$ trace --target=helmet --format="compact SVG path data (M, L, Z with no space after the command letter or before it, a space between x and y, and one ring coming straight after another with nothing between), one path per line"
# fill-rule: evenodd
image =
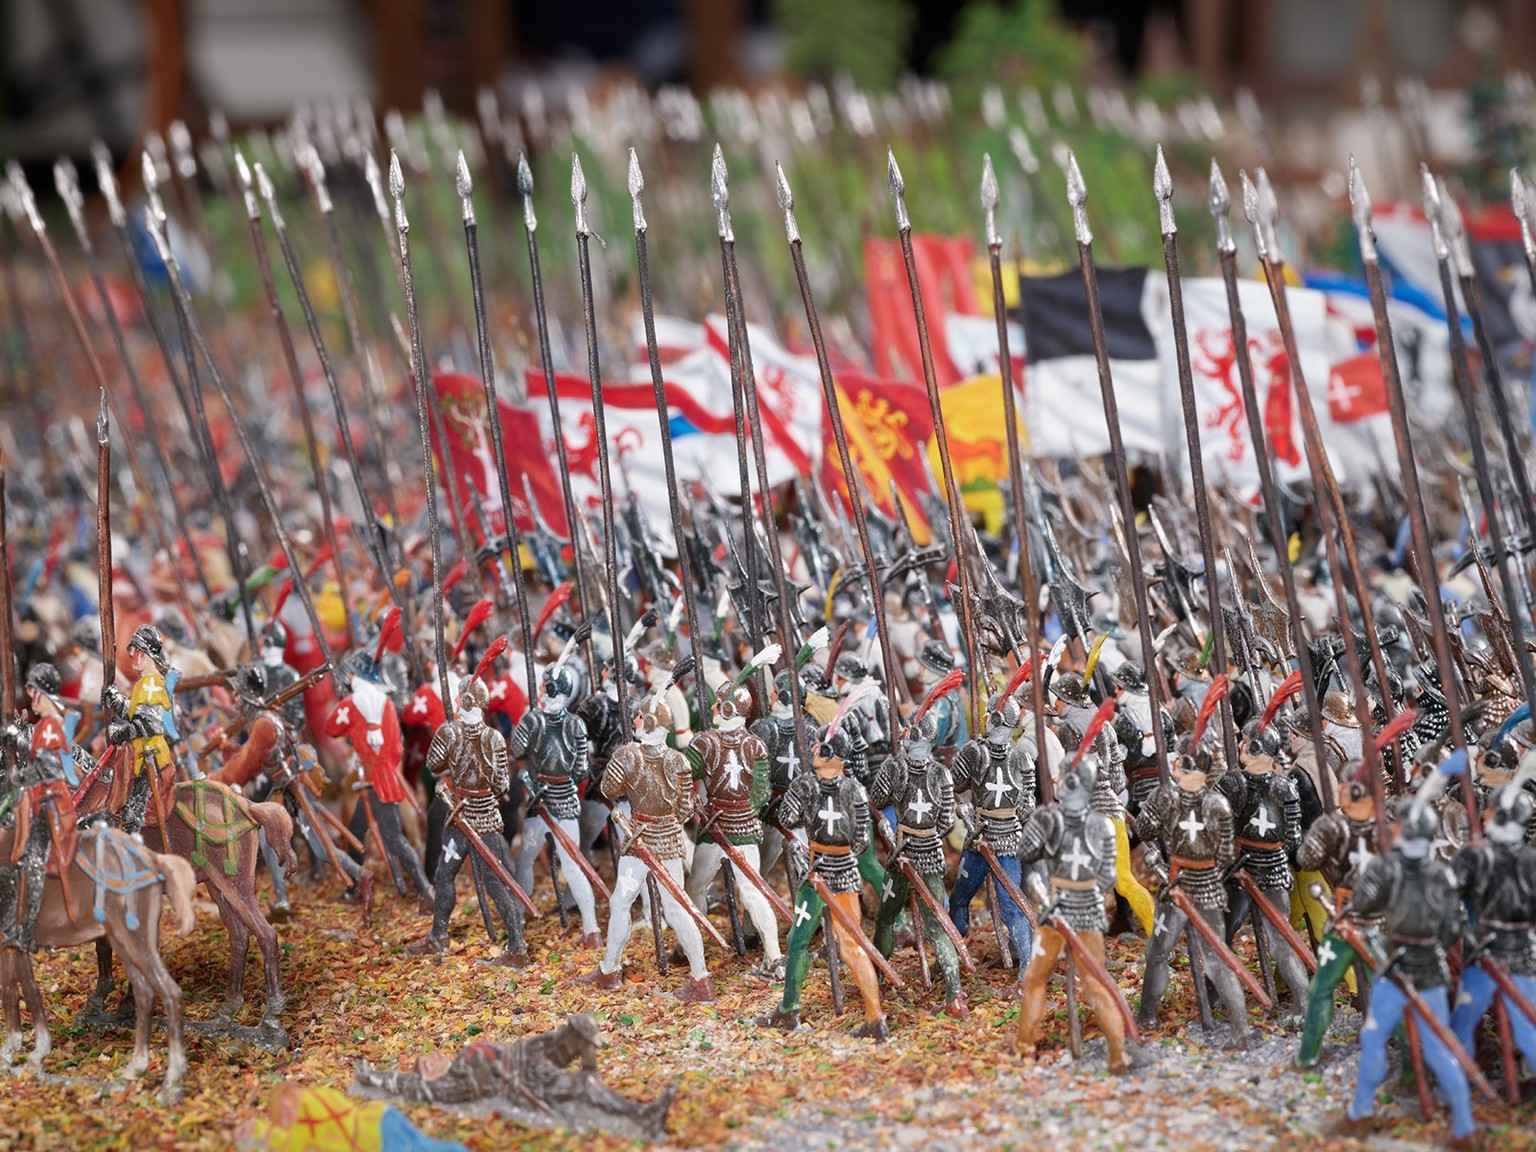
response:
M542 686L545 697L570 699L576 693L576 678L574 672L565 663L559 663L546 670L543 677Z
M855 750L854 737L841 725L834 730L823 733L814 746L814 753L823 758L845 761Z
M851 652L842 654L838 659L836 665L836 673L851 681L857 681L866 678L869 674L869 669L863 659L856 654Z
M233 688L241 700L254 705L260 705L265 702L268 692L268 682L265 666L253 663L242 665L238 668L233 679Z
M1088 806L1097 780L1099 765L1097 757L1086 753L1081 759L1065 767L1058 788L1058 799L1062 806L1070 811L1082 811Z
M167 666L162 635L158 629L152 625L144 624L135 629L127 646L129 652L140 651L149 656L159 668L163 669Z
M1070 722L1063 722L1056 728L1056 735L1064 750L1068 752L1074 752L1081 746L1083 734L1076 725Z
M987 734L999 731L1010 732L1018 726L1021 716L1019 705L1011 698L1004 698L996 703L987 714Z
M357 648L347 653L343 660L343 668L354 676L376 683L381 682L381 672L370 651L364 648Z
M488 703L489 694L484 682L477 676L466 681L460 686L457 701L457 705L460 710L471 709L484 710Z
M187 638L186 626L183 620L177 613L164 613L156 618L155 625L164 637L168 637L178 645L185 643Z
M1406 806L1399 819L1397 827L1397 838L1399 843L1410 841L1422 841L1427 846L1428 842L1433 840L1438 830L1439 820L1438 814L1432 804L1421 802L1417 797L1408 797Z
M1128 692L1141 692L1146 690L1145 670L1139 662L1131 660L1126 660L1115 673L1113 679L1120 688Z
M645 697L640 706L637 715L637 721L645 731L672 730L673 714L671 708L659 694Z
M1354 728L1361 726L1353 703L1343 691L1335 690L1326 694L1321 710L1326 719L1343 727Z
M1500 843L1518 845L1524 842L1526 828L1536 810L1536 799L1525 789L1506 786L1497 790L1491 798L1487 832L1489 838Z
M1051 693L1072 706L1091 708L1093 703L1085 681L1079 673L1069 672L1052 678Z
M276 618L268 621L262 629L261 638L261 648L266 649L286 649L288 634L286 627Z
M1186 648L1174 659L1173 664L1176 671L1183 675L1193 677L1200 677L1206 674L1207 670L1202 653L1192 648Z
M918 655L919 664L942 677L955 667L955 656L945 643L935 639L931 639L924 643Z
M1242 750L1251 756L1279 757L1281 749L1281 740L1279 734L1271 727L1259 728L1257 721L1252 721L1245 728L1243 734L1244 743Z
M31 666L26 678L26 687L30 690L34 690L56 702L61 690L61 677L55 666L50 663L39 663Z
M930 712L922 715L915 724L909 726L905 733L905 748L920 757L930 753L938 734L936 721Z
M715 697L715 709L720 718L725 719L739 718L747 719L752 711L753 699L750 689L745 685L724 687Z

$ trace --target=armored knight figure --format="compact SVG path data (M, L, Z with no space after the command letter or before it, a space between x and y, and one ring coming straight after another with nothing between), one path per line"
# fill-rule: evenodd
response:
M36 718L18 775L19 793L13 843L8 863L15 870L16 886L6 886L18 907L0 910L0 924L6 945L29 952L36 948L34 932L41 907L50 854L54 856L55 870L67 869L74 857L76 813L68 778L73 774L73 724L77 717L66 715L59 697L60 677L53 665L42 663L30 668L25 685L30 708Z
M1387 1074L1386 1044L1404 1018L1408 1002L1401 983L1411 984L1440 1023L1449 1024L1449 972L1445 950L1459 939L1462 921L1457 879L1451 867L1435 859L1432 844L1439 828L1435 810L1421 795L1407 798L1407 810L1398 823L1397 837L1386 854L1374 857L1363 866L1347 905L1340 908L1340 915L1380 916L1390 963L1390 977L1375 980L1366 1020L1360 1031L1360 1055L1356 1090L1347 1114L1351 1124L1359 1124L1374 1114L1376 1094ZM1421 1053L1452 1113L1452 1137L1467 1141L1475 1129L1467 1077L1452 1053L1430 1026L1417 1029Z
M567 663L557 663L544 674L538 707L526 713L514 729L507 748L511 758L529 760L536 797L573 843L579 843L582 802L577 787L590 776L589 745L586 723L570 707L575 689L575 675ZM585 873L558 839L554 838L563 878L579 911L585 946L597 947L599 932L593 889ZM515 877L526 892L533 890L534 864L546 842L545 827L541 819L526 820L515 863Z
M983 736L971 740L957 753L953 767L953 786L956 796L969 795L978 818L978 825L969 835L949 900L949 915L961 935L968 935L971 903L989 875L989 865L974 843L977 838L984 838L1008 876L1022 889L1022 873L1018 858L1022 821L1034 809L1036 789L1036 764L1023 747L1010 741L1019 721L1019 706L1010 698L1003 698L989 711ZM1014 954L1021 961L1032 952L1032 930L1023 912L999 884L998 901Z
M871 839L868 795L861 784L845 772L845 757L852 748L849 734L839 730L818 739L812 751L813 773L801 774L792 782L780 806L781 822L788 828L805 828L809 836L810 868L820 878L849 921L856 924L860 917L859 895L862 884L857 860ZM800 996L810 965L809 942L822 921L824 902L808 878L793 899L794 918L789 931L783 996L777 1008L757 1020L758 1025L792 1031L799 1027ZM874 967L856 939L836 917L831 920L842 960L853 974L863 1002L865 1021L853 1034L882 1041L888 1038Z
M131 782L119 819L123 830L132 834L141 832L149 812L152 792L169 792L176 774L169 741L178 740L172 692L178 674L166 662L163 640L158 630L150 625L140 625L132 635L126 649L136 680L129 696L125 698L113 684L102 687L101 707L119 717L107 726L107 741L112 745L128 744L132 751Z
M1091 802L1092 809L1108 817L1114 827L1116 844L1116 873L1115 892L1124 899L1145 934L1150 937L1155 916L1155 904L1151 895L1136 877L1132 867L1125 804L1128 793L1124 766L1128 755L1126 747L1117 736L1118 729L1105 726L1094 741L1094 753L1100 766L1095 776Z
M1181 886L1195 909L1216 933L1224 933L1227 898L1223 875L1234 859L1233 817L1229 804L1219 792L1207 787L1211 765L1210 753L1202 747L1178 756L1169 785L1160 785L1143 806L1137 828L1145 843L1161 837L1169 847L1168 882L1160 893L1154 929L1147 948L1142 998L1136 1021L1145 1031L1156 1027L1157 1014L1169 980L1169 962L1186 923L1186 915L1168 895L1173 885ZM1196 931L1190 931L1191 945L1199 950L1206 978L1214 984L1225 1008L1232 1039L1239 1047L1246 1044L1249 1033L1246 1002L1240 980Z
M799 774L800 764L795 739L795 721L788 681L791 672L780 672L775 682L776 689L768 715L757 719L751 725L751 730L766 747L770 797L762 813L764 832L760 849L762 872L765 876L773 867L784 850L784 838L778 827L778 806L793 779Z
M1348 902L1363 867L1379 853L1373 801L1369 784L1358 777L1365 768L1358 762L1339 795L1339 809L1322 814L1307 830L1295 855L1298 872L1319 872L1341 906ZM1365 977L1365 966L1352 947L1336 932L1326 932L1317 953L1318 966L1311 979L1301 1045L1295 1060L1298 1067L1311 1068L1319 1062L1323 1040L1333 1017L1335 990L1353 964L1360 979ZM1357 913L1352 918L1366 926L1375 926Z
M527 965L528 957L522 933L522 911L497 870L489 866L482 853L493 855L507 873L511 873L498 801L508 793L510 782L506 742L498 731L484 723L483 711L488 698L487 688L477 677L460 685L454 718L444 723L434 736L427 754L426 768L438 777L438 794L451 808L440 860L433 881L436 896L431 933L406 947L413 954L444 953L448 947L447 927L456 903L455 880L466 858L470 858L478 886L483 886L498 912L507 933L507 949L494 963L518 969Z
M715 696L713 727L697 734L685 752L695 779L703 781L704 801L703 818L686 887L687 896L701 911L705 911L708 891L725 858L716 838L726 836L750 867L762 874L761 847L765 831L760 814L770 798L769 752L763 741L745 726L751 707L751 692L744 686L724 689ZM757 931L763 945L763 972L776 979L782 975L783 965L776 918L765 896L750 881L737 883L738 898Z
M1289 918L1294 880L1290 862L1301 841L1299 796L1294 781L1282 774L1276 763L1282 746L1277 732L1252 720L1244 733L1239 755L1241 771L1225 773L1215 784L1232 809L1238 868L1245 871L1263 897L1282 917ZM1252 915L1254 931L1264 933L1267 951L1291 995L1295 1015L1301 1019L1306 1012L1308 977L1300 957L1260 909L1253 907L1249 891L1236 877L1229 882L1226 938L1229 945L1246 917Z
M280 693L299 679L299 672L285 661L287 631L278 619L268 621L262 631L260 641L260 662L264 672L266 693L269 697ZM299 695L288 700L279 708L287 724L296 731L302 728L305 718L303 696Z
M1094 957L1104 960L1104 937L1108 924L1103 901L1115 885L1117 872L1116 833L1110 818L1093 808L1092 796L1098 781L1098 759L1090 754L1072 763L1062 775L1057 803L1033 810L1022 832L1018 861L1027 866L1043 860L1049 875L1052 901L1041 918L1038 937L1022 976L1022 1001L1015 1046L1022 1058L1034 1058L1047 986L1066 942L1059 924L1071 930ZM1124 1021L1111 993L1093 978L1080 983L1085 998L1094 1011L1107 1042L1109 1070L1127 1072L1133 1065L1126 1047Z
M939 908L946 902L943 837L955 821L955 800L949 770L932 754L936 730L930 711L919 718L906 733L900 753L888 758L874 777L869 796L875 808L895 808L898 839L895 852L909 861ZM918 900L922 929L936 956L945 985L945 1013L962 1020L969 1014L961 986L958 951L925 901ZM896 922L912 895L909 876L892 861L888 861L875 928L874 943L887 959L894 951Z
M631 739L632 733L619 714L616 686L613 679L613 666L611 661L601 665L602 689L581 698L569 706L571 711L586 727L589 776L582 796L580 822L581 836L579 842L584 851L589 850L608 823L610 810L602 796L600 787L601 777L612 754ZM632 699L644 694L645 686L633 653L625 648L624 662ZM564 870L569 871L571 866L565 863Z
M878 680L871 674L865 661L855 653L845 652L836 662L834 682L850 715L843 723L848 724L856 718L866 745L870 769L876 768L891 751L891 719L888 702Z
M706 962L701 929L673 895L672 888L683 889L683 824L693 813L694 803L691 771L685 756L666 745L672 722L671 707L655 696L642 701L634 721L635 740L615 752L602 779L602 792L612 803L627 799L637 834L651 858L664 868L674 884L658 883L663 913L688 961L691 978L676 995L684 1003L712 1002L715 996ZM621 856L611 900L604 959L589 978L601 988L614 989L622 984L621 962L632 928L631 911L644 886L649 865L630 850Z
M1466 1051L1473 1051L1475 1029L1491 1005L1498 988L1491 970L1499 968L1529 1001L1536 1002L1536 849L1525 841L1525 830L1536 804L1516 781L1494 791L1484 815L1486 839L1463 847L1452 862L1472 918L1473 943L1464 947L1460 989L1451 1026ZM1519 1007L1511 1005L1508 1014L1512 1036L1529 1065L1536 1068L1536 1024Z

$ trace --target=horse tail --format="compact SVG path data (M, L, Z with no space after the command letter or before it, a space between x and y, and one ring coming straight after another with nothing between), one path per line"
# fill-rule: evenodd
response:
M266 834L268 842L278 857L279 865L286 871L291 871L298 863L292 844L293 824L289 813L282 804L271 802L251 802L249 806L250 815Z
M197 882L195 870L188 861L179 856L165 854L156 856L153 863L163 876L163 887L174 914L176 935L185 935L192 931L195 925L193 895Z

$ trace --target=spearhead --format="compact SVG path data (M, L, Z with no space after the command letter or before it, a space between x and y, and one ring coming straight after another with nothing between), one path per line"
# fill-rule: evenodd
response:
M109 441L110 424L106 396L104 387L99 387L99 399L96 429L98 445L108 445Z
M534 184L532 172L525 153L519 150L517 166L517 186L523 202L525 229L530 234L536 231L538 224L532 198Z
M888 148L888 164L887 173L889 193L894 202L899 232L911 232L911 223L904 200L904 181L892 149Z
M1438 260L1445 260L1449 258L1450 250L1443 231L1442 210L1439 187L1427 164L1421 163L1421 185L1424 211L1430 225L1435 253Z
M172 254L165 233L164 225L165 221L163 214L156 214L153 205L147 204L144 208L146 228L156 248L157 255L168 270L172 268Z
M141 156L141 165L144 189L148 204L149 211L158 219L163 220L165 216L165 210L158 191L158 182L157 167L150 150L146 147Z
M1261 210L1258 192L1245 169L1240 171L1243 199L1244 214L1253 229L1254 239L1260 262L1266 262L1270 259L1261 217Z
M389 221L389 212L384 193L382 173L373 154L371 150L365 153L364 169L366 181L372 193L376 213L387 228Z
M54 165L54 181L56 189L67 210L73 227L83 242L87 240L83 217L83 197L79 187L77 171L72 161L62 156Z
M306 152L304 164L305 170L315 197L318 210L323 214L332 214L333 208L326 181L326 170L317 150L312 145Z
M194 154L191 134L184 121L176 120L171 123L168 132L170 145L175 167L178 174L189 181L197 176L197 164Z
M1073 212L1075 237L1078 244L1087 245L1092 243L1093 237L1086 214L1086 188L1074 154L1070 150L1067 155L1067 196Z
M405 185L398 151L392 148L389 171L389 190L394 203L395 226L398 232L403 235L409 232L409 223L403 201Z
M473 188L472 179L464 152L461 148L457 153L456 176L456 189L461 202L461 211L463 223L467 226L475 224L475 215L471 196Z
M1230 224L1231 197L1222 172L1214 157L1211 162L1209 189L1209 207L1216 227L1218 252L1225 253L1235 252L1236 247Z
M253 220L260 220L260 212L254 189L251 170L241 150L237 147L234 153L235 165L249 219Z
M632 204L632 214L634 231L638 234L646 232L648 227L643 211L642 196L645 185L636 150L632 146L629 150L627 174L627 185Z
M8 176L18 203L34 232L41 237L46 232L45 225L37 209L33 193L20 165L14 160L8 163L7 168Z
M1442 185L1440 191L1445 232L1450 248L1454 268L1459 279L1471 277L1474 273L1470 249L1462 215L1458 203Z
M734 238L729 209L729 193L728 174L721 147L717 142L712 155L710 180L711 198L717 214L717 234L722 241L733 242Z
M586 211L586 203L588 191L587 183L578 154L573 149L571 163L571 197L575 210L575 229L578 236L590 236L591 230Z
M1536 260L1536 240L1533 236L1528 190L1524 180L1517 168L1512 167L1510 172L1511 188L1511 204L1520 226L1523 246L1528 260Z
M989 153L984 153L981 181L979 193L980 203L984 213L986 242L989 248L996 248L1000 246L1001 240L996 227L995 211L1000 198L999 189L992 161Z
M214 108L209 111L208 118L209 133L212 138L221 148L228 144L230 134L228 121L226 116L220 108Z
M1159 204L1159 218L1160 234L1166 237L1175 234L1177 230L1171 205L1171 199L1173 187L1170 173L1167 167L1162 147L1157 144L1153 183L1154 192Z
M1284 255L1280 248L1275 225L1278 219L1278 202L1265 168L1260 165L1256 170L1255 176L1267 249L1275 259L1283 262Z
M1348 166L1348 190L1354 222L1357 229L1362 258L1366 263L1377 263L1379 259L1372 224L1372 203L1355 158L1351 154Z
M120 199L110 153L104 142L97 138L91 145L94 167L99 188L107 204L111 221L116 228L126 225L126 214Z
M263 165L259 161L254 164L254 175L257 188L263 200L266 204L276 229L282 230L285 225L278 206L276 198L275 188Z
M776 188L777 202L784 216L787 241L792 245L802 242L794 209L794 197L781 163L776 161Z

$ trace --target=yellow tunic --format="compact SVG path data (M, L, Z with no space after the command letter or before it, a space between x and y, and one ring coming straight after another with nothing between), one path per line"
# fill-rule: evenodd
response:
M173 707L172 699L166 689L164 677L157 672L153 671L141 675L135 683L129 698L128 717L133 718L141 707L159 707L169 712ZM167 739L162 733L147 738L136 738L131 741L134 754L134 770L136 774L149 759L162 767L172 764L172 757Z

